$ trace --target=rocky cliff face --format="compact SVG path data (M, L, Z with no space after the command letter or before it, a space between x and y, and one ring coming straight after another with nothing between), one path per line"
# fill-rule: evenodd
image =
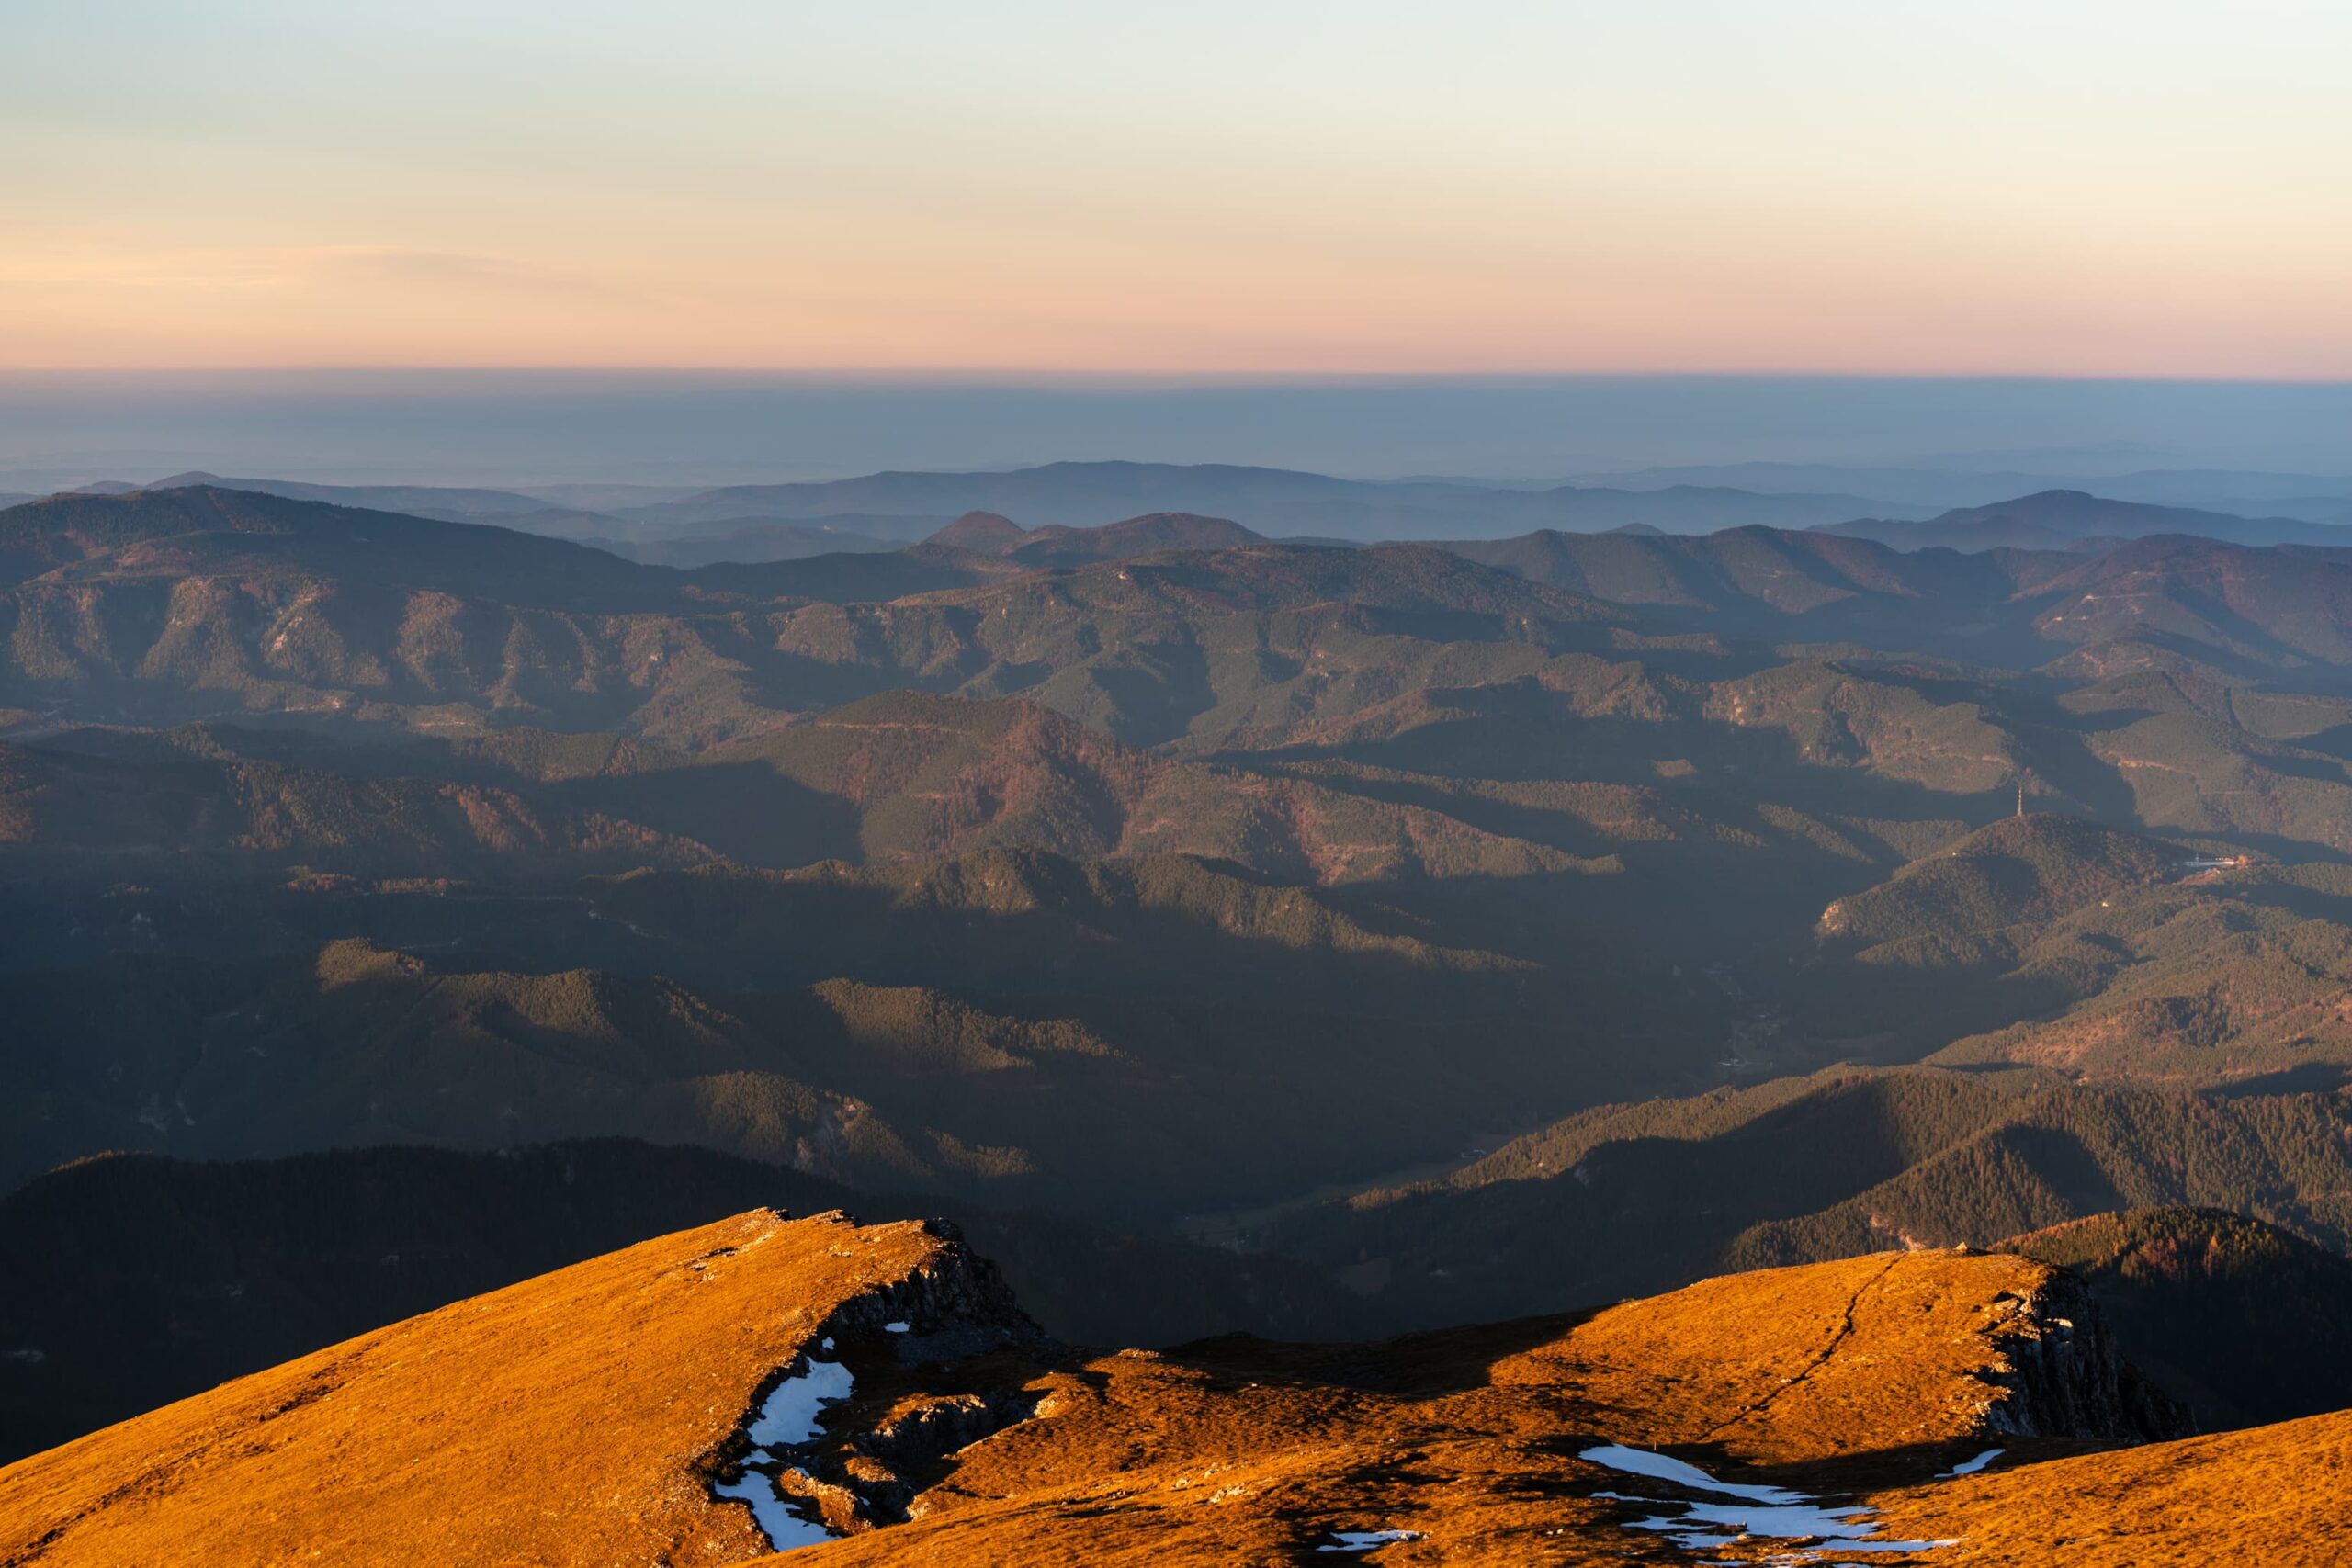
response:
M1996 1392L1984 1409L1984 1427L1988 1435L2151 1441L2191 1436L2195 1426L2186 1406L2156 1387L2127 1361L2086 1282L2071 1273L2056 1272L2033 1289L1997 1296L1990 1308L2003 1318L1995 1331L2006 1365L1984 1375Z
M1043 1348L1053 1342L1020 1308L996 1264L968 1248L959 1226L940 1218L911 1223L938 1244L927 1258L901 1278L887 1280L844 1302L823 1320L820 1334L864 1338L881 1334L897 1361L907 1366L964 1359L1015 1345ZM843 1221L837 1213L814 1217L820 1220Z

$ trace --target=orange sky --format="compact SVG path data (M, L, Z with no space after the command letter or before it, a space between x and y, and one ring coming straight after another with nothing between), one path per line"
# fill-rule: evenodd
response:
M13 19L0 81L0 367L299 365L1156 369L1238 371L1795 369L2305 378L2352 377L2351 8L2334 5L2021 5L1703 4L1648 8L1485 0L1452 8L1290 4L1155 8L1045 4L702 5L666 17L637 6L232 3L201 8L100 0Z

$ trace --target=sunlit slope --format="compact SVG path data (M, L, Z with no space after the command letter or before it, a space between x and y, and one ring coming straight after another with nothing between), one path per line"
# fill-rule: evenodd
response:
M2266 1568L2333 1568L2352 1557L2352 1521L2345 1504L2352 1490L2352 1412L2341 1412L2254 1429L2027 1466L1875 1499L1899 1531L1958 1538L1957 1544L1932 1556L1939 1568L1980 1564L2065 1564L2067 1568L2154 1568L2157 1565L2262 1564Z
M0 1554L46 1563L736 1562L805 1541L801 1563L1286 1562L1386 1531L1388 1560L1485 1562L1657 1561L1644 1510L1690 1510L1691 1530L1714 1531L1702 1499L1737 1486L1809 1517L1833 1506L1847 1534L1887 1540L1844 1498L1858 1485L1920 1482L1991 1445L2051 1456L2177 1432L2178 1414L2125 1365L2079 1283L2042 1264L2003 1255L1895 1254L1727 1278L1580 1318L1533 1319L1355 1345L1281 1345L1240 1337L1105 1356L1038 1338L986 1266L935 1227L753 1213L628 1249L423 1315L110 1428L0 1471Z
M760 1211L655 1240L382 1329L0 1470L0 1558L52 1564L202 1563L725 1562L758 1554L763 1545L742 1507L713 1499L704 1470L769 1380L852 1301L874 1303L873 1317L912 1315L962 1255L918 1223L860 1228L832 1217L797 1221Z
M1627 1529L1662 1491L1579 1456L1611 1444L1673 1450L1721 1475L1763 1473L1789 1487L1827 1486L1856 1464L1926 1476L1995 1441L2132 1440L2172 1419L2161 1401L2143 1397L2064 1278L2020 1258L1898 1255L1725 1279L1578 1320L1555 1318L1447 1331L1371 1346L1283 1347L1237 1340L1098 1359L1048 1372L1036 1415L957 1454L952 1482L924 1495L912 1519L795 1561L915 1564L1270 1562L1314 1560L1354 1536L1395 1532L1376 1562L1498 1563L1662 1562L1657 1534Z

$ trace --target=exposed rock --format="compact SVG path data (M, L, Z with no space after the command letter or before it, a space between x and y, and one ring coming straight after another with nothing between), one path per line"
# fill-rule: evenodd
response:
M2184 1438L2196 1430L2187 1407L2156 1387L2125 1360L2087 1285L2074 1274L2058 1270L2022 1295L2005 1292L1994 1304L2007 1319L1996 1335L2007 1366L1985 1376L2001 1392L1985 1411L1984 1430L2012 1436L2148 1441Z
M1018 1306L994 1263L971 1252L952 1223L930 1219L919 1228L940 1245L914 1269L844 1301L817 1325L805 1350L762 1382L739 1427L705 1466L716 1483L733 1484L747 1472L765 1476L782 1496L799 1499L837 1536L907 1519L910 1506L951 1453L1031 1415L1039 1397L1017 1386L1035 1362L1060 1350ZM755 1446L752 1429L768 1396L788 1381L808 1376L818 1357L848 1369L851 1394L821 1409L822 1434L803 1443ZM944 1394L903 1391L909 1373L934 1377L944 1364L976 1361L1012 1382L1007 1386ZM974 1374L951 1369L944 1375L957 1381Z

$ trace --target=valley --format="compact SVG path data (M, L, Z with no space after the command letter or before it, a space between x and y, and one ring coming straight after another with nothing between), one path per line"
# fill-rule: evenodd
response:
M969 1367L926 1394L974 1411L1087 1393L1113 1425L1067 1440L1281 1490L1281 1451L1178 1453L1106 1414L1146 1399L1250 1423L1244 1387L1288 1388L1278 1421L1364 1423L1325 1535L1399 1562L1448 1531L1389 1455L1440 1452L1491 1561L1572 1540L1577 1561L1646 1561L1655 1537L1704 1538L1751 1465L1834 1540L1825 1486L1921 1541L1988 1533L1910 1524L1987 1486L1825 1438L1732 1443L1739 1401L1685 1417L1668 1389L1543 1395L1544 1421L1695 1459L1654 1531L1627 1530L1579 1450L1374 1401L1314 1342L1475 1331L1816 1269L2071 1269L2150 1386L2132 1439L2322 1417L2352 1403L2352 1355L2330 1328L2352 1288L2352 580L2324 549L2171 534L2173 513L2101 502L2109 539L1954 545L1841 528L1297 545L1203 514L1034 524L975 513L894 547L728 569L650 564L556 537L203 484L45 500L0 513L0 1399L10 1458L28 1458L206 1389L751 1210L954 1223L1004 1270L1041 1345L1209 1346L1165 1374L1144 1360ZM831 1481L753 1511L821 1534L1042 1551L1055 1518L1112 1506L1035 1454L985 1485L968 1526L919 1514L932 1480ZM98 1224L133 1244L95 1277L60 1271L66 1236ZM675 1528L731 1562L759 1544L732 1513ZM1945 1471L1999 1443L1964 1422L1916 1450ZM2259 1320L2295 1371L2199 1329ZM1317 1547L1243 1507L1232 1541ZM2013 525L2051 528L2068 504L2027 497Z

